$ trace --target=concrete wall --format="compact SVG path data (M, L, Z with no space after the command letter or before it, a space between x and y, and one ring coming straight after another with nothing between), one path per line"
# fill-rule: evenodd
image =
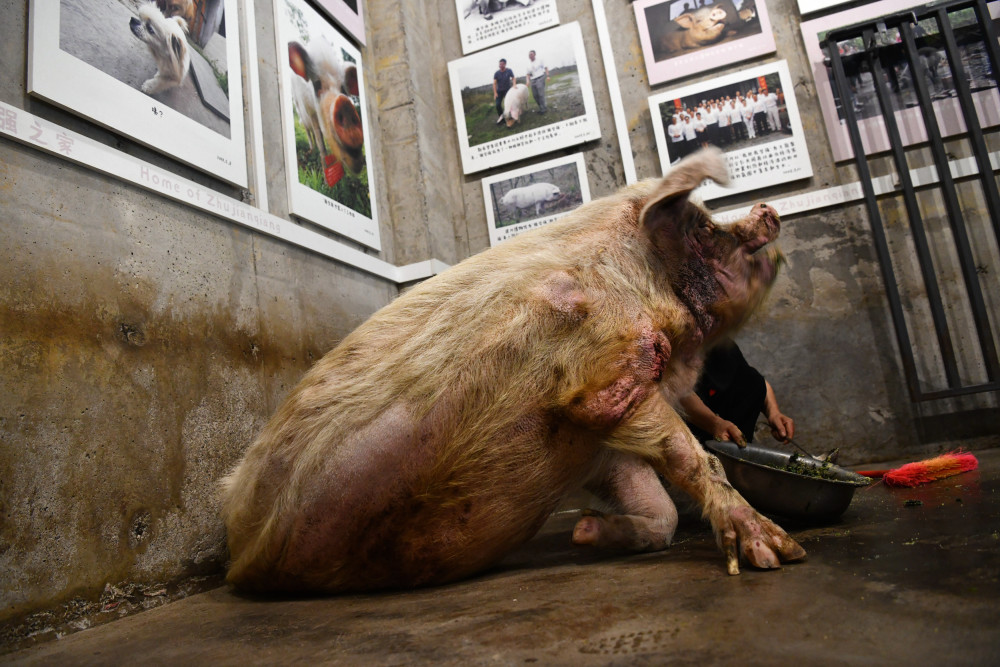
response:
M395 285L194 211L9 141L0 142L0 471L0 621L65 602L74 596L93 599L107 583L165 581L218 570L226 554L213 488L304 370L346 333L398 292ZM796 419L801 443L818 452L841 446L846 462L917 457L961 444L972 448L1000 444L995 393L915 405L908 398L865 214L858 205L785 220L781 242L790 262L774 290L769 310L740 334L747 356L772 380L785 411ZM462 55L453 3L369 1L366 57L370 137L385 259L399 265L434 257L451 264L489 246L480 178L518 165L462 177L445 63ZM779 53L754 62L788 58L816 176L752 195L766 199L850 181L850 167L834 167L802 47L795 0L768 0ZM0 32L0 98L236 197L239 193L25 95L26 8L6 13ZM632 7L623 0L605 1L630 135L640 178L658 175L645 74ZM625 182L590 0L559 0L561 22L581 21L604 138L583 146L593 195L608 194ZM256 0L268 193L272 212L287 217L277 109L277 65L269 0ZM979 243L984 280L995 296L1000 267L987 234ZM907 244L899 201L885 201L896 250ZM927 200L934 240L948 245L938 201ZM941 251L950 292L960 283L948 252ZM917 318L924 311L918 288L907 305ZM938 380L933 360L921 362L928 381ZM751 202L750 195L717 203L722 207ZM963 362L971 375L981 371L970 354ZM983 206L967 191L964 202L973 211ZM955 320L968 330L968 318L956 307ZM912 266L903 278L914 288Z

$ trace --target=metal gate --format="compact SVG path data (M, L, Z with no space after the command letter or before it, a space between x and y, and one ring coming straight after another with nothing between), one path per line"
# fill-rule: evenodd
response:
M986 266L976 263L969 231L986 225L985 235L1000 248L1000 197L981 120L974 105L974 94L996 91L999 62L997 36L985 0L960 0L930 5L829 32L824 40L831 76L852 146L911 400L920 401L1000 390L1000 373L995 332L1000 329L1000 314L988 308L981 279ZM934 381L920 380L911 333L914 322L908 327L883 217L876 199L870 162L875 158L866 154L858 123L867 103L869 116L881 112L909 228L911 250L919 272L933 328L937 349L919 350L934 359ZM937 178L938 197L943 202L966 301L960 307L970 313L975 332L956 331L946 312L955 305L942 299L943 268L935 263L910 166L896 113L905 107L918 108L927 138L918 145L929 148ZM962 136L963 152L972 154L978 171L978 201L984 204L989 217L963 212L936 105L945 99L950 106L957 102L966 131ZM960 358L972 361L975 373L960 365ZM983 228L978 228L975 238L983 239ZM862 84L868 95L860 95Z

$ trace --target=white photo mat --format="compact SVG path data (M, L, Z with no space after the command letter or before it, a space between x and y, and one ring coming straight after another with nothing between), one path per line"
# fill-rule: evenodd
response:
M666 20L680 11L680 16L691 15L686 8L698 4L697 0L637 0L633 3L649 84L653 85L690 76L776 51L774 36L764 0L716 0L710 4L706 3L694 12L717 10L729 14L742 9L755 15L746 22L737 16L725 18L725 29L716 37L709 40L702 46L680 46L673 43L696 31L681 28L675 19Z
M584 158L582 152L570 156L558 158L488 177L482 181L491 246L496 245L523 232L543 226L563 216L591 199ZM559 198L541 202L536 206L533 199L525 199L519 202L522 213L517 212L517 203L501 203L501 199L514 189L520 188L528 195L532 194L522 189L536 184L544 186L549 184L559 187ZM544 187L539 194L545 195Z
M304 0L274 0L278 62L282 131L290 209L291 213L377 250L381 249L374 188L374 175L368 141L370 135L361 54L338 29ZM291 68L288 54L291 41L331 49L341 59L346 52L357 69L358 97L356 105L365 134L364 167L356 175L342 168L343 176L330 188L326 188L319 147L310 148L305 160L300 158L296 137L297 115L293 106L292 77L299 77ZM298 24L293 24L289 7L295 8L305 21L310 40L305 40ZM323 137L328 144L335 139ZM300 125L300 137L305 135Z
M761 88L761 82L769 83L768 90L781 91L785 102L779 109L780 129L760 133L755 137L739 139L730 143L719 142L715 143L725 154L731 181L727 188L708 182L697 190L703 201L810 177L813 173L793 89L793 83L786 61L783 60L736 72L708 81L668 91L649 97L649 103L662 172L666 174L679 157L678 145L668 141L661 108L668 104L673 110L667 109L672 116L676 112L677 102L688 105L692 110L699 100L722 98L735 92Z
M825 10L833 7L851 2L851 0L798 0L797 2L800 13L803 17L807 14Z
M911 0L883 0L802 23L800 27L814 79L823 119L833 152L834 160L839 162L853 158L854 154L845 122L839 118L829 71L825 63L826 57L821 41L829 31L927 4ZM881 114L859 119L857 125L867 154L888 151L890 147L884 118ZM956 97L934 100L933 105L940 130L945 137L966 132L965 123ZM896 110L895 116L903 146L928 141L919 106ZM1000 124L1000 97L997 87L973 92L973 102L982 126L990 127ZM994 1L987 5L995 25L1000 16L1000 2Z
M600 129L587 59L580 24L574 22L507 43L448 63L449 75L464 174L468 174L526 159L600 138ZM524 84L526 63L531 49L549 66L550 80L546 90L548 114L541 115L533 97L529 93L527 106L520 120L510 128L503 122L498 123L492 92L493 75L501 58L507 59L519 85Z
M362 45L366 45L365 26L363 0L313 0L317 6L325 12Z
M555 0L512 0L496 11L489 11L490 0L455 0L462 48L462 54L468 54L525 35L558 25L559 19Z
M229 183L242 187L248 184L243 108L241 55L236 0L223 0L225 28L224 48L228 79L228 121L209 110L199 99L190 70L181 86L150 96L138 87L156 72L156 65L146 46L132 34L129 24L130 11L122 4L82 0L32 0L30 4L28 62L28 93L38 97ZM108 13L100 34L91 34L93 23L62 22L63 14L82 2L87 11ZM85 50L98 65L91 64L63 49L63 38ZM177 109L178 103L189 104L187 113Z

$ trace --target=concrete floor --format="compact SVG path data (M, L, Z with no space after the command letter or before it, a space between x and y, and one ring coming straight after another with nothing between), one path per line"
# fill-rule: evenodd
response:
M538 536L492 572L463 583L413 592L306 599L259 600L242 597L223 587L1 658L13 664L380 664L730 664L1000 664L1000 449L978 453L980 470L913 489L890 489L881 484L857 492L849 509L835 525L786 526L810 553L806 562L767 572L746 568L739 577L729 577L708 529L695 521L681 526L675 546L661 554L611 556L574 548L567 543L576 512L554 515Z

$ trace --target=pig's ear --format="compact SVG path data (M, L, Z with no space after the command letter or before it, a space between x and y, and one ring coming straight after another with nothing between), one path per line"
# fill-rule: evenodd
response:
M680 15L674 20L677 25L683 30L688 30L692 28L694 23L693 15L689 13L685 13Z
M312 62L304 46L297 41L293 41L288 43L289 55L289 64L293 71L301 77L308 81L310 80L313 67Z
M672 230L684 220L683 211L687 205L689 194L706 179L711 179L722 185L729 184L729 176L723 152L713 147L698 152L683 160L668 172L652 192L640 214L640 222L648 234L655 237Z

